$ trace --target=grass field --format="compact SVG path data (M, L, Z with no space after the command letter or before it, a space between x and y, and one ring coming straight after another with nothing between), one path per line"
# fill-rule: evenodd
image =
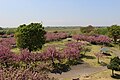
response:
M54 31L62 32L66 32L70 34L80 34L81 32L80 31L80 27L45 27L45 30L49 32L56 32Z

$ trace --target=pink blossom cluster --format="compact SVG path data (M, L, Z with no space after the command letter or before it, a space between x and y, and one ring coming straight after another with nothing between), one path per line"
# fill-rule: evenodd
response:
M48 41L54 41L64 39L68 37L69 35L67 33L63 32L59 32L55 33L51 32L47 32L45 36L47 42Z
M108 36L102 35L93 36L81 35L73 35L72 38L78 41L80 40L83 41L87 41L93 43L110 43L111 41L111 40Z

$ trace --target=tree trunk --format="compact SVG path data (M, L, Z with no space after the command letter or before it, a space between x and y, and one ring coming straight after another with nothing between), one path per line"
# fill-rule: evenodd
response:
M7 62L5 62L5 66L8 68L9 67Z
M78 40L77 41L78 43Z
M116 44L117 41L117 37L115 35L114 37L114 41Z
M114 76L114 70L112 68L112 76Z
M29 52L33 51L31 50L33 49L29 49Z
M54 58L52 58L52 65L54 66L55 65L54 60Z
M98 63L100 63L99 58L98 56Z
M84 55L85 57L85 53L88 51L86 50L85 50Z

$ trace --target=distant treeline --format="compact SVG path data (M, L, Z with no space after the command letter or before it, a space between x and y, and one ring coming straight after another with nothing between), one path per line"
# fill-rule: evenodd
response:
M4 28L0 27L0 35L8 34L9 35L10 34L14 34L16 29L17 28Z
M49 32L57 32L55 31L62 32L66 32L72 34L78 34L87 33L85 32L89 33L89 31L86 30L89 30L89 27L87 26L88 27L82 26L48 26L43 28L45 29L45 30ZM92 29L92 33L90 30L91 33L89 34L92 34L93 32L97 33L96 32L99 34L107 35L107 31L108 33L107 28L108 27L110 26L92 26L94 29L94 31ZM4 28L0 27L0 35L9 34L14 34L16 29L18 28ZM86 31L86 32L84 31L85 29ZM90 26L92 25L89 25Z

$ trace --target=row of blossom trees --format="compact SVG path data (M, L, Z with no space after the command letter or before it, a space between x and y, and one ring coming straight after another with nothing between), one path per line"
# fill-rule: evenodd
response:
M68 37L69 37L68 33L62 32L56 32L58 33L51 32L47 32L45 35L45 37L47 42L51 41L55 41L67 38Z
M61 50L56 49L56 47L54 46L49 46L44 50L43 51L38 53L39 52L31 52L27 49L21 49L19 54L17 54L11 51L12 45L16 44L15 43L15 39L13 38L3 38L2 40L1 38L0 47L0 61L1 65L5 67L9 67L11 66L16 68L21 67L27 68L31 66L32 65L37 66L39 62L51 63L53 67L56 65L56 60L59 64L63 64L64 60L67 60L67 62L74 60L79 59L81 55L80 54L80 53L82 49L82 47L84 44L80 42L70 42L64 45L67 46ZM23 65L24 63L24 67ZM70 65L69 63L68 65Z
M91 36L83 35L73 35L72 38L78 41L80 40L85 41L87 41L91 43L100 44L107 44L111 42L111 40L108 36L102 35Z

